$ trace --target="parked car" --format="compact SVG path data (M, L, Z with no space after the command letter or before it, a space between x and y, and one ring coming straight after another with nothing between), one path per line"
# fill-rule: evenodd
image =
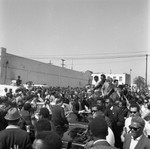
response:
M87 130L88 126L87 122L86 124L82 123L76 123L74 124L70 124L69 127L68 131L65 132L63 137L62 140L63 143L65 148L68 149L84 149L86 143L89 137L88 137L87 133L85 133Z

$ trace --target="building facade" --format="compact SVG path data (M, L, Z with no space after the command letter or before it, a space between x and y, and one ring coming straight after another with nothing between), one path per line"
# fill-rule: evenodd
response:
M46 84L50 86L54 86L67 87L67 86L74 87L82 87L90 83L91 77L91 73L90 71L86 71L85 73L77 71L76 71L62 67L60 67L47 63L45 63L33 60L18 56L10 54L6 52L6 48L0 48L0 84L11 84L11 81L17 79L17 76L21 76L21 79L24 84L29 81L33 81L34 84Z

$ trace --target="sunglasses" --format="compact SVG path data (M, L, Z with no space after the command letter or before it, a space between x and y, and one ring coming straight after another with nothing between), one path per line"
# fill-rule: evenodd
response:
M132 130L136 131L140 129L142 127L137 128L135 127L129 126L130 130Z
M138 113L136 112L138 111L130 111L131 115L133 113L134 114Z
M98 111L97 110L93 110L90 112L94 113Z

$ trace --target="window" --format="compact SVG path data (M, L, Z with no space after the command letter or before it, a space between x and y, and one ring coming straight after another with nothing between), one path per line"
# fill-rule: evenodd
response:
M122 81L122 76L120 76L119 79L119 81Z
M117 79L116 78L116 76L113 76L113 80Z

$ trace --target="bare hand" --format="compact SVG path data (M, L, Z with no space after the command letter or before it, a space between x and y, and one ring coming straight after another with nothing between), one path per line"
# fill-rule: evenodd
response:
M13 145L15 146L10 148L11 149L19 149L19 145Z

